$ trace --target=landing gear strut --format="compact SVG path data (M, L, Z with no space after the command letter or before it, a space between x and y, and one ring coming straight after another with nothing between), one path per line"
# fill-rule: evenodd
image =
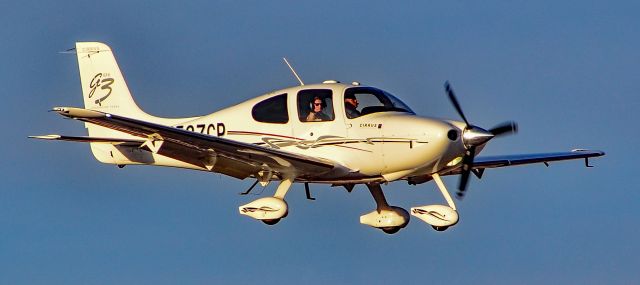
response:
M288 177L282 180L277 189L273 197L267 197L258 199L245 205L239 207L239 211L241 215L245 215L261 221L268 225L273 225L279 222L280 220L288 215L288 206L284 198L293 183L294 178Z
M443 182L438 174L435 172L432 176L437 185L448 204L448 206L440 205L429 205L411 208L411 215L412 215L422 220L432 226L435 231L443 231L454 225L458 222L459 218L455 205Z

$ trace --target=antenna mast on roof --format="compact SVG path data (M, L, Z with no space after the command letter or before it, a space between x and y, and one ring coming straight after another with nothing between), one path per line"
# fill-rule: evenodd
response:
M304 86L304 84L303 82L299 76L291 65L285 57L282 58L292 72L293 74L299 82L301 86Z

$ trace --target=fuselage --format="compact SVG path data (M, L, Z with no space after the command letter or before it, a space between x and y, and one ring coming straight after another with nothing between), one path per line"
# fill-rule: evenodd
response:
M338 162L354 171L345 176L336 177L329 174L319 180L315 177L315 182L372 179L380 181L391 181L413 176L426 175L454 166L451 162L464 153L464 147L460 138L464 123L417 116L411 109L391 94L376 88L350 84L328 83L298 86L274 91L211 114L180 124L175 127L225 138L280 149L287 151ZM359 99L358 107L351 106L358 114L350 114L349 97Z

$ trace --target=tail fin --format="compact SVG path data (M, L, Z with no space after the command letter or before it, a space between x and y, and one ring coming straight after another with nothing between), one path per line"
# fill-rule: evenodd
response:
M108 45L97 42L76 42L76 49L85 108L151 122L167 125L174 125L197 118L162 118L149 115L140 109L133 99L111 49ZM140 164L140 158L133 159L140 151L135 148L121 146L117 147L109 144L90 142L91 148L95 158L104 163L123 164ZM139 139L128 134L89 123L85 123L90 137L128 139Z
M76 50L81 80L83 96L85 108L135 118L147 117L149 116L140 109L134 101L110 47L105 44L97 42L76 42Z

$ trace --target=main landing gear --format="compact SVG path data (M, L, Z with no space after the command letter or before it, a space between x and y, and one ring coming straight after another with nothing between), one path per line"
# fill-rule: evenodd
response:
M258 199L245 205L239 207L239 211L241 215L245 215L261 221L268 225L275 225L283 218L287 216L288 212L288 206L284 198L284 197L290 188L293 182L293 178L285 178L280 183L273 197L267 197Z
M379 229L388 234L392 234L396 233L410 222L410 215L405 209L398 207L389 205L385 197L380 184L376 183L366 184L376 203L376 210L361 216L360 223ZM273 197L264 197L247 204L239 207L240 214L259 220L268 225L274 225L287 216L288 212L288 206L284 198L295 178L285 177L280 183ZM445 187L443 182L438 174L433 174L432 176L437 185L449 206L441 205L428 205L411 208L410 214L430 224L435 231L443 231L456 224L459 219L455 204ZM250 189L242 194L248 194L255 184ZM307 192L307 198L312 199L309 194Z
M374 183L366 184L376 203L376 210L373 211L360 217L360 223L379 229L388 234L393 234L397 232L408 224L410 220L410 217L408 212L402 208L388 205L383 192L382 191L380 184Z

